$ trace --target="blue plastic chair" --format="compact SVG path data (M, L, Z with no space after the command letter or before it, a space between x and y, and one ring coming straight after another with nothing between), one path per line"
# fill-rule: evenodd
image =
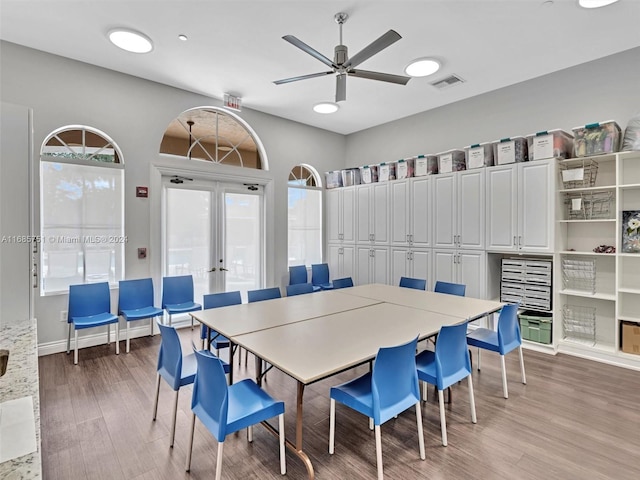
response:
M281 293L280 288L276 287L271 287L273 288L268 288L248 291L247 294L249 303L281 298Z
M323 263L321 264L312 264L312 284L317 287L320 287L320 289L325 290L334 289L330 281L330 277L328 264Z
M427 400L427 383L437 386L439 401L442 442L443 446L447 446L446 422L443 391L463 379L468 377L468 384L472 423L477 423L469 352L467 348L466 337L466 323L454 326L445 326L441 327L436 343L435 351L424 351L416 356L416 361L418 377L423 383L423 400Z
M466 285L446 282L441 281L437 281L434 288L434 292L454 295L461 296L465 296L466 289Z
M378 480L383 479L383 471L380 426L415 404L418 433L420 459L425 460L424 439L418 381L415 359L415 353L417 345L417 337L413 340L399 346L380 348L377 354L372 371L346 383L331 388L329 451L330 455L334 453L335 424L335 406L337 401L369 417L374 426L375 433Z
M338 289L352 287L354 286L353 281L351 277L344 277L346 278L334 279L332 283L334 289Z
M130 341L129 334L130 322L150 318L150 335L153 336L154 317L163 315L163 310L154 306L154 292L153 283L151 278L145 278L143 279L127 280L119 281L119 291L118 312L125 320L127 325L126 332L126 353L130 352Z
M196 352L197 370L193 391L191 407L193 413L185 471L190 472L196 416L218 441L218 447L216 463L216 480L221 478L223 447L226 436L247 427L248 442L252 442L253 425L277 416L279 421L280 470L282 475L286 474L284 415L285 407L284 402L274 400L252 380L246 379L228 386L226 382L223 361L204 352Z
M173 447L174 441L179 391L181 386L192 384L195 378L197 367L196 359L193 353L183 356L179 335L174 327L164 325L158 322L161 334L161 342L158 359L157 370L156 392L154 404L153 419L155 422L157 415L157 411L160 387L160 379L163 378L175 393L172 424L170 438L170 447ZM224 366L225 372L229 372L229 365L225 363Z
M508 398L508 392L505 360L504 356L508 353L517 348L519 349L519 355L522 379L522 383L526 385L526 380L520 329L517 314L519 304L510 304L504 306L500 312L498 320L497 331L485 328L477 328L467 335L467 341L468 345L500 353L503 389L504 398ZM481 367L480 354L480 350L478 350L478 371Z
M108 281L99 283L72 285L69 288L68 313L67 319L68 327L67 355L70 353L71 329L73 328L75 333L74 352L74 364L78 364L78 330L102 326L107 326L107 344L110 344L110 324L116 324L116 354L119 354L119 317L111 313L111 301Z
M289 281L289 285L308 283L308 276L307 269L305 265L298 265L289 267L290 278Z
M162 300L162 308L166 310L169 315L169 325L172 324L172 314L186 313L201 310L201 305L194 302L194 288L192 275L163 277ZM194 322L193 317L191 317L191 325L193 329Z
M203 295L203 307L205 310L215 308L233 305L238 305L242 303L241 295L240 291L234 291L230 292L225 292ZM216 353L219 357L219 348L228 348L230 345L230 341L225 337L214 330L210 330L210 347L216 348ZM201 325L201 332L200 336L202 340L202 348L207 337L207 328L205 325Z
M286 288L287 296L292 296L304 294L313 293L315 289L311 283L304 283L302 284L298 284L288 285Z
M399 285L401 287L409 288L421 290L426 290L426 280L407 277L401 277Z

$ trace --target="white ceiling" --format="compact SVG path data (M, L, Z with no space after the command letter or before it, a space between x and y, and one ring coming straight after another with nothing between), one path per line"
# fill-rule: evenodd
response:
M576 0L458 0L370 1L173 0L72 0L0 0L0 39L221 99L225 92L242 96L243 106L343 134L347 134L639 46L640 0L622 0L612 6L591 10L579 8ZM280 38L290 33L331 59L340 34L333 15L342 10L351 16L344 26L343 41L352 56L388 30L395 29L403 38L362 64L358 68L402 75L405 65L414 58L432 56L440 59L444 67L432 77L414 78L405 86L351 77L347 81L347 99L333 116L316 114L310 108L319 101L333 101L336 80L333 75L276 86L274 80L328 70L325 65ZM141 31L151 38L156 46L149 55L127 53L111 45L105 34L114 27L127 27ZM440 92L429 83L455 73L467 82ZM178 34L188 35L188 42L178 40Z

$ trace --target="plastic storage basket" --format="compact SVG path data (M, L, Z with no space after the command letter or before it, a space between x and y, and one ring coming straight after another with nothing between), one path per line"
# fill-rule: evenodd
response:
M589 124L572 129L574 136L574 156L579 157L612 153L619 151L621 138L621 129L615 121L609 120L610 121Z
M346 187L349 186L358 185L361 183L360 168L351 168L342 170L342 185Z
M511 137L509 138L504 138L493 143L494 161L495 165L500 165L528 161L528 148L527 139L523 137Z
M462 171L466 169L465 156L464 150L450 150L438 154L438 173L449 173L457 171Z
M565 131L559 129L537 132L536 134L527 135L529 160L539 160L549 158L558 158L563 159L570 158L573 151L573 136Z
M415 177L429 175L438 173L438 159L436 155L419 155L415 157L414 166L414 173Z
M493 147L491 142L485 142L487 143L476 144L465 147L465 153L466 169L472 169L495 165L494 164Z
M325 173L325 184L327 189L342 187L342 170L338 170Z
M366 166L360 167L360 175L362 184L367 184L374 183L378 182L378 165L373 165L371 166Z
M396 179L402 179L409 178L414 176L414 168L415 162L414 158L408 158L406 159L398 160L396 164Z
M526 310L519 315L521 330L521 335L523 339L544 344L550 344L552 340L552 314Z

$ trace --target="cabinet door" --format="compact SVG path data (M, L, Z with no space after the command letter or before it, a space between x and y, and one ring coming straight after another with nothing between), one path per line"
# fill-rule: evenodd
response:
M519 250L533 252L553 252L553 197L555 189L554 183L555 177L555 164L548 161L537 161L535 162L527 162L520 165L519 180L519 232L518 237Z
M476 298L485 298L485 253L478 251L459 251L456 259L457 283L466 284L466 292L464 296Z
M371 283L386 284L388 283L389 258L389 249L386 247L375 247L372 249L371 266L370 277Z
M339 243L337 244L329 244L327 248L327 261L329 268L332 277L336 278L340 278L341 276L343 258L342 257L342 247Z
M458 179L457 194L458 198L457 219L457 223L458 247L462 248L483 249L485 238L485 196L484 192L485 184L485 169L477 169L458 173Z
M399 285L400 278L403 276L412 276L411 269L410 250L405 248L397 248L391 247L390 252L391 262L389 283L392 285Z
M503 166L491 167L486 169L486 250L508 251L517 249L517 212L518 189L517 174L517 165L507 165Z
M371 283L370 272L370 268L372 251L370 246L356 246L356 268L354 282L357 285L362 285Z
M436 281L452 282L457 283L456 266L455 262L457 253L455 250L433 250L433 274L432 279L434 286Z
M427 247L431 246L431 210L432 206L431 191L431 176L412 178L412 182L409 200L410 205L409 231L411 243L414 247Z
M374 184L373 187L371 221L371 227L370 227L374 242L380 244L389 244L389 207L390 203L389 198L389 190L387 182L381 184Z
M415 278L421 278L427 280L427 289L432 289L433 285L430 278L431 262L430 260L431 254L430 250L417 250L413 249L410 253L411 269L411 276Z
M454 236L456 231L456 174L435 175L433 182L434 193L433 197L434 235L434 247L444 247L455 248Z
M411 206L409 200L410 185L409 180L403 180L390 183L390 197L391 201L390 212L390 239L392 244L399 245L405 245L409 244L409 221Z
M343 208L341 199L342 193L340 189L332 189L328 190L325 190L327 227L327 242L337 242L341 240L342 228Z
M356 189L356 242L372 242L372 233L370 228L372 204L371 195L372 197L372 186L361 186Z
M342 222L341 226L342 230L342 241L351 243L355 241L355 211L356 187L342 189L341 202L341 212L342 216L341 220Z
M355 269L355 247L352 245L342 245L340 254L341 260L340 266L341 268L339 277L334 276L334 278L351 277L353 278Z

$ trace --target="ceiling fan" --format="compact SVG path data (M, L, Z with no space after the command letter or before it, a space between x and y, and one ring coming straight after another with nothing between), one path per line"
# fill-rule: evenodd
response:
M337 13L334 18L339 25L340 31L340 44L335 47L334 57L333 61L292 35L286 35L281 38L299 48L331 68L332 70L273 81L277 85L328 75L336 73L336 91L335 102L346 101L346 75L404 85L409 81L411 77L364 70L354 69L360 64L402 38L396 31L390 30L374 41L352 57L348 57L348 48L342 44L342 27L349 15L345 13Z

